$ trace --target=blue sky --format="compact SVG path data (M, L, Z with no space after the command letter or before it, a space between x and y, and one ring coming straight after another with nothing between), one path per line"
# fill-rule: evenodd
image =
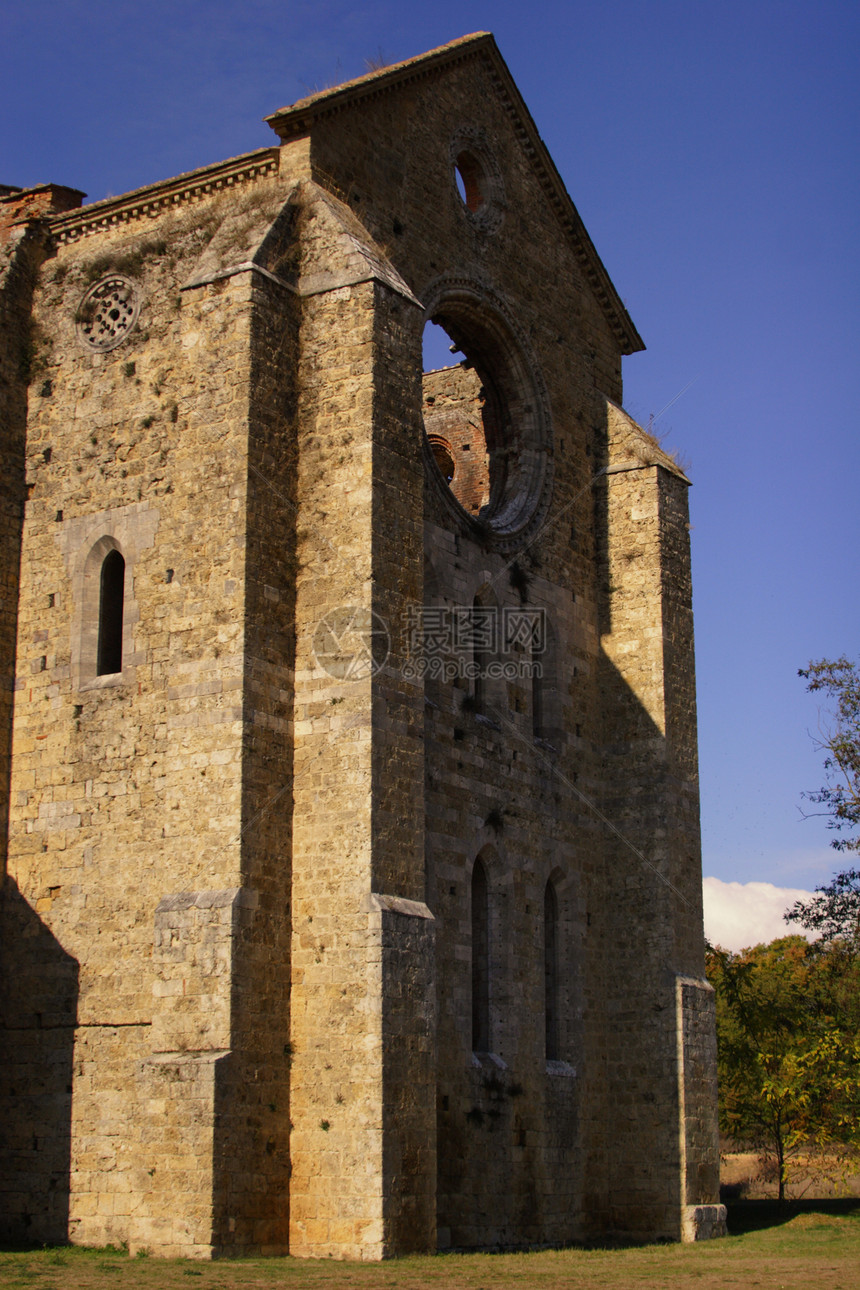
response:
M860 653L857 565L858 417L854 386L858 363L858 76L860 9L854 2L597 0L587 3L436 3L183 0L4 1L0 17L2 135L0 181L27 186L47 180L82 188L93 201L274 141L261 116L314 90L364 72L367 57L398 61L473 30L492 30L598 250L649 349L625 360L625 405L645 423L689 386L656 423L691 473L705 873L726 880L811 888L840 866L822 821L800 819L801 792L821 783L821 760L808 733L817 727L818 707L795 673L812 657Z

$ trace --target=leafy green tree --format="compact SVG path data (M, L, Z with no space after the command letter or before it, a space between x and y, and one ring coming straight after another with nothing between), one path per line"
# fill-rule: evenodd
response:
M775 1167L780 1202L784 1199L794 1160L817 1147L838 1170L860 1142L860 1039L857 1022L857 959L841 953L841 947L812 947L800 936L790 936L735 953L709 947L707 962L708 977L716 992L721 1132L757 1150Z
M860 953L860 871L852 868L839 873L829 884L816 888L816 894L807 900L797 901L784 915L785 921L798 923L807 929L816 932L822 940L830 942L841 938L855 953Z
M708 947L707 974L716 991L721 1128L724 1133L762 1152L775 1166L782 1201L794 1160L818 1147L830 1165L848 1164L860 1142L860 870L851 867L786 912L785 917L819 936L811 945L797 934L735 953ZM827 698L817 742L824 755L825 785L808 796L839 835L831 843L839 851L860 851L860 779L860 668L849 658L812 662L801 672L809 691Z

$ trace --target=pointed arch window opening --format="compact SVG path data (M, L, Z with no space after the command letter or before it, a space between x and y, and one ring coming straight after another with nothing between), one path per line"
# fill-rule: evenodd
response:
M547 1061L559 1061L559 996L558 961L558 900L551 878L545 887L544 906L544 970L545 992L545 1056Z
M532 728L533 738L543 738L545 725L544 720L544 702L543 679L541 670L541 661L538 659L538 667L532 671Z
M473 659L472 657L474 675L473 684L473 701L476 712L483 712L486 704L486 681L485 672L488 659L487 652L480 643L476 635L473 641Z
M472 700L475 711L484 715L489 715L487 711L495 696L489 680L489 665L494 660L497 628L493 616L497 613L498 607L493 595L485 586L474 597L472 607L473 616L472 625ZM488 613L491 617L489 624L487 620Z
M118 550L112 549L106 555L102 563L100 577L98 643L97 650L97 676L117 674L122 671L124 594L125 588L125 560Z
M471 890L472 1009L472 1052L485 1053L490 1052L489 934L489 903L486 871L481 861L476 859L472 875Z

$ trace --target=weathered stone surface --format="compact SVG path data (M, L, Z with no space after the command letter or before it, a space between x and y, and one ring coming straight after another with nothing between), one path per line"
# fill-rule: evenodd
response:
M70 189L0 193L0 400L4 469L0 499L0 789L9 814L2 920L2 1234L195 1256L250 1252L369 1258L440 1247L516 1246L612 1235L695 1239L718 1232L712 997L703 979L694 681L686 477L621 408L621 355L642 347L490 37L479 35L305 101L270 118L282 144L79 210ZM427 315L444 324L468 361L421 379L421 331ZM476 861L486 892L470 907Z

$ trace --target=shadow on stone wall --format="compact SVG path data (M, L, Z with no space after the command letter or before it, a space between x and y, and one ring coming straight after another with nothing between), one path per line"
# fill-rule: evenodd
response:
M73 1049L77 1010L79 963L66 953L19 892L14 880L6 877L0 895L0 1241L20 1243L64 1243L68 1234Z

